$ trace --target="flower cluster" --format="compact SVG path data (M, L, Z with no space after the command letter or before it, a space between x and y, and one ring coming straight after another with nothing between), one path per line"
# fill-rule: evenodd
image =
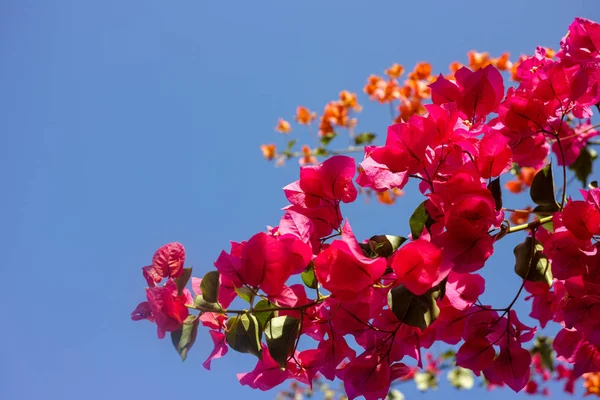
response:
M429 64L417 64L403 87L396 84L404 69L398 64L387 70L388 80L372 77L364 91L379 102L431 98L432 104L421 104L389 127L384 146L374 146L365 137L364 158L358 167L352 157L337 154L316 165L308 148L298 180L282 188L288 201L278 225L241 242L232 242L230 251L222 251L214 264L216 269L198 280L184 264L185 252L178 242L161 247L143 272L147 282L146 301L138 305L131 318L156 322L159 338L169 331L176 349L183 359L193 345L200 324L208 329L215 347L203 366L233 350L254 355L258 361L253 371L237 375L241 384L265 391L289 380L310 385L316 379L340 379L349 398L385 399L392 383L410 379L426 382L440 372L442 362L421 353L439 341L458 347L453 359L452 380L463 386L467 375L484 376L489 386L507 386L516 392L543 393L542 383L552 378L546 370L556 368L557 379L566 380L566 391L581 374L600 372L600 295L600 190L595 183L581 191L582 201L567 197L567 168L586 186L594 156L589 140L599 134L591 123L594 106L600 108L600 24L579 18L574 21L555 55L542 48L512 66L506 54L495 60L480 52L471 54L468 67L454 66L453 75L432 77ZM342 205L356 200L360 188L397 196L410 180L417 182L423 201L409 219L406 237L384 234L359 241L342 212ZM515 272L523 281L510 304L499 307L480 302L487 283L479 273L493 253L495 243L509 234L528 233L514 250ZM338 100L327 105L319 123L319 138L331 137L334 127L354 128L350 112L360 110L354 94L342 92ZM538 339L531 349L526 346L536 337L537 327L524 324L513 307L523 291L529 292L531 315L543 329L550 320L563 327L552 343ZM512 173L517 179L507 186L512 193L528 188L533 209L514 210L503 208L501 177ZM318 117L313 112L299 106L295 121L309 126ZM506 89L501 71L515 69L518 86ZM559 171L560 193L557 200L553 165L548 161L552 153ZM508 212L528 215L519 225L505 217ZM265 157L275 158L275 147L264 146ZM289 132L290 125L280 120L278 131ZM586 375L589 389L594 387L593 375ZM559 357L560 368L552 362L552 351ZM310 339L299 348L300 337ZM185 288L190 280L194 295ZM528 223L529 213L538 216Z

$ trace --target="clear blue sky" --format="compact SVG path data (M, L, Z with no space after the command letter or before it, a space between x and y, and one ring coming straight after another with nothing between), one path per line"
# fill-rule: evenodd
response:
M278 221L286 201L280 188L297 178L297 165L276 169L261 158L259 144L277 140L273 127L278 116L292 116L297 103L319 110L343 88L360 92L366 78L397 61L409 67L422 60L431 61L436 71L445 71L450 60L465 59L468 49L530 54L538 44L556 47L575 15L600 19L598 0L374 2L360 1L219 1L47 1L5 0L0 3L0 138L0 173L4 196L0 196L0 237L4 286L0 293L3 308L0 338L0 399L145 399L184 398L273 398L274 393L264 394L238 385L235 373L251 370L255 360L235 353L214 362L211 373L200 367L212 347L207 331L202 331L186 363L181 363L169 340L159 341L150 323L129 321L129 313L145 297L140 267L148 263L155 249L172 240L185 244L189 262L201 277L231 240L242 240ZM407 218L422 198L409 193L394 208L358 203L344 209L359 238L381 233L407 234ZM484 272L491 290L484 299L500 306L511 299L519 281L512 271L512 242L506 240ZM389 120L387 108L368 103L361 93L365 107L360 127L384 134ZM477 399L484 392L475 390L460 396ZM457 394L445 385L435 396ZM412 383L401 387L408 396L415 393ZM487 397L500 398L509 392L496 390Z

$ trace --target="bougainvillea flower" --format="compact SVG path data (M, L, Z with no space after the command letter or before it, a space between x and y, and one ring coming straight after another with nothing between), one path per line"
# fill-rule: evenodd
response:
M149 306L158 328L168 332L176 330L181 326L189 314L186 304L192 303L191 294L185 289L183 293L179 294L176 285L172 280L168 280L165 286L148 288L146 292Z
M278 121L276 126L275 129L277 132L286 134L292 131L292 130L291 126L289 122L285 120L280 118Z
M383 274L386 268L386 260L381 258L372 259L364 255L351 229L350 225L347 221L343 228L342 240L334 240L329 247L318 255L315 260L315 271L319 282L337 298L343 301L356 299L357 295L377 281Z
M408 154L397 147L385 146L380 148L370 147L365 148L365 159L361 162L360 167L361 170L356 183L363 187L369 187L379 192L395 188L402 189L408 181Z
M588 240L592 238L592 236L600 234L600 210L589 203L584 201L571 201L566 204L562 214L562 220L566 228L577 238L583 240Z
M569 27L568 33L561 42L561 50L557 55L573 63L583 63L592 61L600 57L600 24L587 19L577 17Z
M484 68L478 70L474 72L464 67L460 69L455 73L456 83L449 81L440 75L437 80L430 85L432 92L432 99L435 104L443 104L449 102L456 102L459 108L469 120L475 118L482 118L497 110L498 106L504 95L504 86L502 77L498 70L490 64Z
M154 322L154 317L153 317L151 309L148 302L144 301L145 302L141 302L131 314L131 319L134 321L142 320L145 319L151 321L149 322Z
M345 203L353 202L357 196L357 191L352 181L356 171L356 166L353 158L346 156L333 156L321 164L316 166L310 166L301 168L299 186L304 192L323 199L339 200Z
M301 240L290 235L278 237L261 232L255 235L241 246L241 254L237 255L222 252L215 264L221 274L231 279L237 288L247 285L260 288L268 295L276 295L280 293L285 283L290 276L301 272L305 269L309 262L312 254L311 248Z
M587 372L597 372L600 368L600 352L597 347L593 346L583 338L578 332L573 330L563 329L556 336L553 342L553 347L557 354L559 360L574 364L573 373L574 377L578 377Z
M343 380L345 390L349 400L354 399L359 396L364 396L366 400L376 400L385 398L389 390L391 379L391 372L389 363L379 355L375 353L371 354L364 353L346 365L337 375Z
M315 120L317 116L315 112L310 112L307 108L302 106L298 106L296 110L296 114L295 118L298 123L307 125L309 124L314 120Z
M175 278L181 275L183 272L185 257L185 249L180 243L174 242L163 246L156 251L153 257L151 268L153 272L148 272L149 275L157 274L162 277L168 277Z
M266 345L262 345L262 359L258 361L254 369L250 372L237 374L237 378L242 385L246 385L254 389L258 389L262 391L269 390L280 384L286 380L292 377L290 370L280 368L279 364L272 358Z
M481 371L487 369L492 363L496 355L494 348L486 338L475 337L466 341L465 341L456 354L456 365L461 367L470 369L477 375L479 375Z
M531 371L530 367L532 359L529 351L519 346L507 346L505 347L501 347L500 353L492 363L492 369L497 376L501 378L503 382L513 390L517 392L524 388L530 377Z
M227 354L228 348L225 337L225 333L213 330L209 331L211 337L213 341L214 347L212 351L206 361L202 364L205 369L210 370L212 360L215 359L220 358Z
M508 145L509 139L497 132L492 132L485 135L479 143L479 152L477 160L477 164L482 178L486 179L498 176L509 170L512 164L512 151Z
M448 276L448 280L446 286L446 295L448 298L451 305L459 310L463 310L473 305L485 289L485 281L481 275L475 274L463 274L452 272Z
M442 250L432 243L422 239L409 242L402 247L394 254L391 265L397 277L397 282L402 284L415 295L422 295L445 278L448 274L450 270L451 264L444 264L442 261Z

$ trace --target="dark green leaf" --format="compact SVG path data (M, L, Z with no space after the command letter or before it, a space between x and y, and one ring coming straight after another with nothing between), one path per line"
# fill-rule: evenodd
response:
M376 257L389 257L408 239L401 236L387 235L377 235L370 238L368 242L369 250L370 254Z
M515 272L522 278L528 281L537 282L545 282L551 286L553 277L549 261L546 256L542 253L543 247L541 243L531 237L527 237L524 242L515 247L514 252L516 260L515 267Z
M434 221L429 215L425 207L427 200L419 205L412 214L410 218L409 223L411 229L412 239L415 240L419 238L424 228L428 229L432 225Z
M318 283L314 269L314 262L311 261L311 262L308 268L304 270L301 274L301 278L304 284L308 287L312 289L316 289L318 287Z
M354 137L355 144L358 145L364 144L368 144L372 143L375 139L377 135L371 132L365 132L359 134Z
M223 310L220 304L218 303L207 302L203 297L202 295L197 295L194 300L194 305L198 308L202 309L204 311L216 312L220 312Z
M314 149L314 155L317 156L325 156L329 154L326 149L325 149L322 147L316 147L318 148Z
M549 164L535 174L530 191L531 200L539 206L534 209L534 212L557 212L560 208L555 198L555 189L551 163Z
M196 337L199 324L199 320L197 316L191 315L186 318L182 327L175 331L171 332L171 337L173 345L183 361L185 361L188 352L194 344Z
M582 187L585 189L587 185L587 178L591 175L593 166L593 162L597 157L597 153L592 149L585 147L581 151L574 163L569 166L569 169L573 171L577 179L582 183Z
M334 132L330 132L332 133L328 133L322 136L321 135L320 141L322 145L326 146L338 135Z
M487 187L493 195L495 202L495 207L496 211L498 211L502 209L503 202L502 201L502 193L500 183L500 179L499 177L495 179L494 179L489 183Z
M202 294L204 300L208 302L215 303L218 301L219 281L220 275L218 271L211 271L204 275L200 286Z
M174 279L178 292L178 294L181 294L184 288L185 288L191 277L192 272L192 268L184 268L182 273L179 277L175 278Z
M236 286L235 291L239 297L249 303L251 302L254 296L254 291L249 288L245 287L243 287L237 288Z
M552 340L544 336L538 336L536 339L535 344L531 351L532 354L539 353L541 357L542 365L547 369L554 372L554 360L553 353Z
M257 319L260 325L261 329L264 329L268 320L272 318L275 314L275 311L270 311L260 312L261 310L273 308L275 304L273 304L267 300L261 299L253 308L254 312L253 313Z
M439 288L434 288L422 295L418 296L409 291L403 284L399 286L391 289L388 295L388 305L400 322L425 330L438 316L440 311L436 301L440 294Z
M261 349L262 330L256 317L250 314L243 314L240 316L232 317L228 319L227 326L226 341L231 348L242 353L249 353L255 355L260 359L262 358Z
M274 358L283 369L286 366L288 358L294 350L299 331L299 321L291 316L279 316L271 319L268 323L265 329L265 334L270 355Z
M456 353L455 351L450 349L440 355L440 358L443 360L448 360L450 359L455 361Z

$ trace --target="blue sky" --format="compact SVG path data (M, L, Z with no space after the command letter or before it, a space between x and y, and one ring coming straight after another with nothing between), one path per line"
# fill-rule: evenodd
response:
M445 72L450 61L465 59L468 50L530 54L538 44L555 47L575 15L600 20L600 5L596 0L471 2L467 1L400 2L332 1L325 2L251 1L49 1L5 0L0 3L0 99L1 119L0 175L5 194L0 198L2 271L7 279L0 293L3 309L0 354L0 397L4 399L159 399L189 395L201 398L274 398L274 393L260 393L239 385L234 374L252 369L252 357L232 354L213 363L213 372L204 371L201 364L212 348L207 331L202 331L186 363L181 363L169 340L159 341L149 322L132 323L128 315L145 296L140 268L150 262L154 249L170 241L182 241L198 277L209 270L221 250L277 222L286 203L281 187L297 178L299 168L293 163L277 169L262 159L259 144L278 140L273 129L277 116L291 117L297 103L319 110L342 89L360 92L367 76L398 62L410 67L417 61L431 61L435 71ZM359 238L381 233L406 234L408 217L422 199L410 192L393 208L359 202L343 209ZM485 300L500 306L511 300L519 282L512 271L514 241L506 240L484 271L489 287ZM359 128L384 134L389 121L388 108L372 104L361 94L364 107ZM457 394L446 386L435 394L418 398ZM484 392L475 389L460 396L477 399ZM408 396L415 393L412 383L400 387ZM495 391L486 396L499 399L509 392Z

